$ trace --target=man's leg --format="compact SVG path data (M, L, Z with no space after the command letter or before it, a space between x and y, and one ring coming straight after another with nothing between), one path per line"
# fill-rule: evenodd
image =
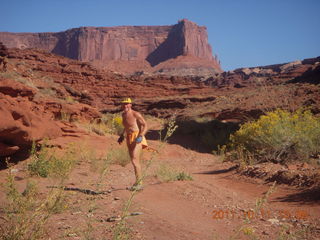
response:
M135 184L141 184L142 170L140 162L140 153L142 148L142 144L134 144L133 146L129 148L129 152L134 169L136 178L136 180Z

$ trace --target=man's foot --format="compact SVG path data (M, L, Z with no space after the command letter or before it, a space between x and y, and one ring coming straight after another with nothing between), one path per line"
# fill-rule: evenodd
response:
M140 191L144 189L143 185L141 184L137 184L139 185L134 185L130 187L127 188L127 190L132 191Z

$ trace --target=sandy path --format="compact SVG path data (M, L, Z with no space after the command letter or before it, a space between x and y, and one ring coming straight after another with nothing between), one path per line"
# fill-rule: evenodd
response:
M189 181L166 183L159 183L156 179L149 177L146 182L145 190L137 194L131 211L139 211L145 214L129 220L135 230L141 234L136 238L150 239L228 239L233 237L240 238L245 237L238 233L239 229L249 226L260 239L269 239L277 236L279 229L278 223L271 223L268 219L275 219L281 223L292 223L295 212L300 211L308 213L307 221L313 222L320 218L320 208L319 201L309 203L305 202L278 201L280 199L300 191L284 186L278 186L274 193L270 196L269 201L257 215L251 215L257 199L262 197L269 189L270 185L254 182L244 178L240 178L229 166L219 162L217 158L209 154L202 154L184 149L177 145L167 145L163 153L159 158L160 162L170 163L177 168L185 169L193 175L194 181ZM119 190L119 195L124 199L129 196L128 192ZM245 216L251 216L249 225L245 220ZM220 210L224 211L224 215L214 215ZM132 173L129 165L128 171ZM283 215L288 213L292 215Z
M300 196L301 191L292 187L278 186L276 190L270 197L269 202L265 205L266 215L257 215L251 218L249 222L244 218L255 205L256 200L261 197L270 188L270 184L263 184L248 178L239 177L231 167L232 165L220 162L218 158L210 154L199 153L173 144L167 144L159 156L155 158L145 181L145 189L135 196L130 212L142 212L142 215L128 218L128 222L133 234L132 239L202 239L249 239L254 236L258 239L276 239L279 235L279 231L283 230L280 223L290 224L293 230L289 230L289 234L296 228L300 228L303 224L316 223L320 218L320 199L308 201ZM124 189L134 181L134 175L131 163L124 167L113 165L102 183L102 190L115 189L110 194L98 196L94 200L89 196L79 191L67 192L71 208L65 212L54 216L50 223L52 239L58 239L67 235L67 239L81 239L87 221L91 219L94 229L92 233L93 239L110 239L112 234L111 227L116 223L110 223L105 220L111 216L120 215L123 204L130 197L130 192ZM83 161L72 173L66 186L81 189L94 189L97 177L97 173L90 171L90 166ZM165 163L176 169L182 169L190 173L193 177L193 181L179 181L167 183L162 183L153 175L160 163ZM116 147L116 137L86 137L87 144L102 152L107 149ZM17 176L19 187L22 192L27 179L25 171L19 170ZM296 211L303 211L309 214L303 221L295 222L293 216ZM39 179L39 186L42 191L48 191L47 187L51 184L49 179ZM97 207L93 213L88 212L89 205L94 203ZM5 179L6 170L2 170L0 174L1 183ZM309 239L315 239L320 236L320 230L314 233ZM252 233L246 236L241 229L251 229ZM22 170L26 163L19 163L15 168ZM156 147L159 143L155 141L150 141L150 145ZM281 211L292 214L280 217ZM4 194L0 193L0 200L4 201ZM145 154L143 158L147 160L151 155ZM69 237L68 233L75 234L75 237ZM120 197L120 201L114 198ZM273 222L267 221L273 218Z

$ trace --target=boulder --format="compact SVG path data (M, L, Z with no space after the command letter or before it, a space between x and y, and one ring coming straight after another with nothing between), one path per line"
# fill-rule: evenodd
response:
M281 71L283 72L288 70L298 65L301 65L302 63L302 61L298 60L300 61L296 61L285 64L280 67Z
M60 128L55 121L52 120L49 115L44 115L34 103L29 100L34 92L34 90L12 80L1 80L0 84L2 87L0 87L0 128L0 156L7 156L21 149L25 149L31 146L33 141L36 142L45 138L51 139L60 136L62 133ZM4 81L7 87L3 87Z
M0 157L7 156L9 156L17 152L20 148L17 146L10 146L5 144L1 142L0 143Z

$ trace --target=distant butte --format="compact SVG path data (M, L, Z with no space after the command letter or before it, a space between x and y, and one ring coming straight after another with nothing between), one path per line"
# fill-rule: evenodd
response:
M173 75L210 75L222 72L218 58L213 56L212 49L208 41L206 26L200 26L184 18L175 25L165 26L130 26L108 27L83 27L70 29L62 32L48 33L20 33L0 32L0 41L10 48L39 48L55 54L78 60L92 63L96 66L106 69L126 73L133 73L141 71L151 73Z

